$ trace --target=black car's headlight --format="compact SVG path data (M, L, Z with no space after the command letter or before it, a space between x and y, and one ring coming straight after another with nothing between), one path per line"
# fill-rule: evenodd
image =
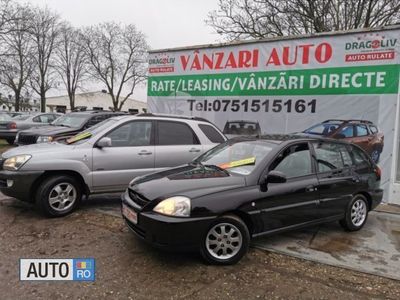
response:
M188 217L190 216L191 206L191 201L189 198L182 196L175 196L163 200L159 203L156 206L153 210L154 211L158 213L170 216Z
M21 168L32 156L30 155L18 155L9 158L4 161L3 166L4 169L7 170L15 171Z

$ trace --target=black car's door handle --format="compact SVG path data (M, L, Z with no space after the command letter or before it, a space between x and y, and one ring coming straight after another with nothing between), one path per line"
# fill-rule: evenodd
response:
M306 187L306 192L312 192L317 191L317 187L313 186L314 185L310 185Z
M356 183L360 182L360 179L357 177L352 177L352 181Z
M145 151L146 150L139 152L138 155L151 155L152 153L153 152Z

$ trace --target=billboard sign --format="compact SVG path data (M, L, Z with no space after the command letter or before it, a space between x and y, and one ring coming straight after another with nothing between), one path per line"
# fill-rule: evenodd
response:
M228 135L260 133L266 134L306 132L340 138L345 138L363 147L383 168L382 186L387 189L390 177L399 92L400 46L400 28L394 28L380 31L363 31L348 33L320 35L309 37L276 39L200 47L185 48L163 51L152 51L149 56L148 108L152 112L200 116L209 119Z

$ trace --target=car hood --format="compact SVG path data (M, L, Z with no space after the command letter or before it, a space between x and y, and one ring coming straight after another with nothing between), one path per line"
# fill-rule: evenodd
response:
M78 128L74 128L59 126L42 126L40 127L33 127L29 129L22 131L21 132L21 133L29 135L30 135L51 136L66 133L68 133L80 131L80 129Z
M178 167L140 177L132 181L129 188L143 197L150 201L160 198L164 198L177 195L186 196L192 199L198 197L213 193L219 192L231 189L242 187L246 185L245 177L241 176L233 176L225 171L199 165L188 164L183 166Z
M42 143L16 147L9 150L3 153L2 156L4 158L8 158L16 155L20 155L25 154L34 155L39 153L48 152L52 153L54 152L58 152L65 149L71 150L74 146L67 145L56 142L51 142L53 143Z

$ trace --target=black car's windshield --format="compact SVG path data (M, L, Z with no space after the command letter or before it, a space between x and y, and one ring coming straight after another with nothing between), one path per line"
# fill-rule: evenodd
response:
M243 175L249 175L254 169L276 145L265 141L257 140L255 141L242 141L231 143L233 142L222 144L210 150L198 158L194 162L203 164L204 165L213 165L226 170L232 173Z
M52 124L52 125L57 126L62 126L74 128L78 128L82 126L86 121L88 119L89 115L81 114L67 114L56 119Z
M340 124L334 123L323 123L314 126L304 131L304 133L313 134L318 135L327 136L331 134L337 130L340 126Z
M112 119L108 119L103 121L76 135L66 140L67 144L78 144L102 131L107 128L112 128L116 121Z

